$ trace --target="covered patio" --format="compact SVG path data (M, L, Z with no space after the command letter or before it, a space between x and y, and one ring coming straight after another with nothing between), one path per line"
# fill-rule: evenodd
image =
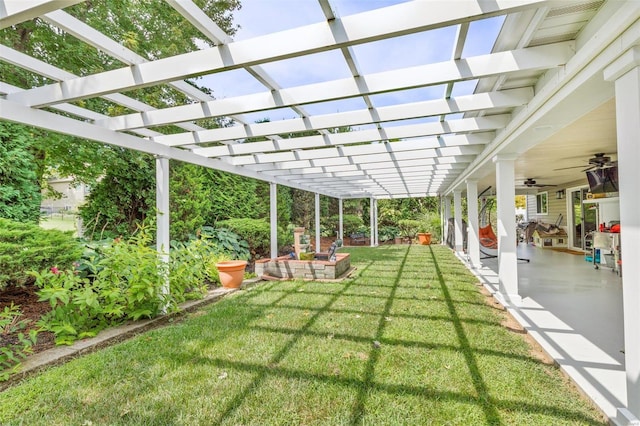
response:
M79 76L2 44L0 60L43 78L41 87L20 87L0 81L0 119L156 155L157 172L158 248L169 247L169 159L177 160L262 180L271 183L271 253L277 253L277 185L285 185L316 193L316 225L320 221L319 195L340 199L369 198L371 209L371 245L377 245L377 201L381 199L441 196L443 218L455 217L455 252L494 289L497 299L514 312L566 370L584 376L584 390L607 414L614 424L636 424L640 415L640 303L640 214L640 167L640 3L636 1L575 0L559 2L541 0L461 1L454 7L439 1L399 1L384 7L367 2L341 17L330 0L318 0L310 23L281 22L277 30L234 41L190 0L166 2L186 25L194 25L214 47L163 58L144 58L73 16L73 6L81 1L0 1L0 30L33 19L78 39L121 63L121 68ZM581 257L537 251L530 264L518 264L514 199L517 192L536 196L538 188L530 179L563 189L587 185L581 165L596 153L605 153L617 163L620 182L618 195L624 275L617 285L605 285L567 269ZM498 258L481 260L478 233L477 193L488 189L497 199ZM191 102L158 110L124 94L134 89L164 84L187 95ZM219 99L188 84L190 78L203 77L214 93L230 72L240 72L261 88ZM128 113L107 115L84 108L82 100L100 97L124 108ZM277 70L292 69L310 78L303 83L287 83ZM198 119L228 117L229 127L205 128ZM275 111L288 118L257 123L255 114ZM413 62L400 64L391 54L402 45ZM318 63L329 63L337 74L313 74ZM609 301L610 309L586 309L590 300ZM467 250L463 253L462 219L469 225ZM558 260L561 274L545 275ZM176 125L180 133L162 132L163 127ZM585 269L595 278L610 272ZM468 214L463 218L462 197L467 198ZM432 50L445 56L421 55ZM609 315L597 320L594 311Z
M624 338L623 329L622 282L618 275L608 270L597 270L580 255L542 249L521 243L517 251L519 257L531 260L518 263L519 287L523 302L517 306L511 306L508 310L555 361L560 367L597 405L610 419L616 416L616 410L626 399ZM483 267L472 270L490 292L495 293L499 292L498 265L497 259L483 259ZM468 259L460 258L465 264Z

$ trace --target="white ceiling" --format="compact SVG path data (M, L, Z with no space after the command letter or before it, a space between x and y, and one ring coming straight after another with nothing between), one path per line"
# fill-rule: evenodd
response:
M611 42L630 30L640 15L639 2L510 0L444 2L417 0L377 9L378 2L368 2L364 12L337 17L329 0L319 0L313 23L234 41L189 0L166 0L190 24L195 26L218 46L151 62L103 35L61 9L76 1L6 1L0 2L0 28L38 17L122 61L122 68L90 75L76 76L1 45L1 59L49 78L57 82L36 88L17 88L0 81L0 118L172 158L340 198L400 198L442 194L462 186L468 177L486 186L496 185L491 160L497 154L516 154L516 185L528 177L557 186L583 178L582 168L554 170L584 164L593 153L616 154L613 85L603 81L601 70L616 56ZM158 110L121 94L135 88L166 83L190 95L193 103ZM225 76L241 72L253 82L238 88L238 94L216 99L195 89L183 80L202 75L215 90L217 75ZM74 101L100 96L138 112L109 117L79 107ZM206 130L195 123L206 117L231 117L233 127ZM179 125L185 132L167 136L157 131L169 124ZM298 80L287 81L280 72L295 69ZM267 123L254 123L261 116L283 117ZM337 127L351 127L351 133L335 133ZM503 22L496 40L490 30ZM403 61L389 49L401 49ZM260 138L258 142L246 142L247 137ZM312 136L296 136L303 131Z

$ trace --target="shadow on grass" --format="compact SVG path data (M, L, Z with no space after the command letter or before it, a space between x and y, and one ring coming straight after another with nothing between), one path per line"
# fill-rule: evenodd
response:
M281 305L287 297L294 294L299 295L304 283L294 284L283 290L274 285L266 286L264 291L274 290L281 291L281 295L268 303L257 305L259 313L270 307L307 310L311 315L299 329L293 329L252 324L249 328L292 336L266 363L247 362L199 357L197 362L222 368L251 373L255 375L224 407L213 421L219 423L230 421L246 399L251 397L258 388L272 378L294 379L341 385L352 390L354 399L349 416L349 424L358 425L367 422L367 407L369 395L378 391L393 396L415 396L434 402L454 402L477 407L484 417L484 424L502 424L506 422L501 417L501 412L516 412L549 416L565 422L571 421L583 424L602 424L576 410L539 402L518 400L507 394L496 397L491 396L488 384L482 373L476 356L485 355L529 361L533 358L492 349L473 348L463 325L469 323L490 326L497 325L481 321L461 318L459 302L452 297L450 288L438 258L431 247L421 253L428 257L423 263L433 269L436 282L430 284L435 288L439 287L442 296L437 300L445 304L449 317L426 318L450 321L457 341L452 344L441 344L384 337L392 307L411 251L409 246L395 268L395 277L389 291L379 297L386 299L378 320L374 338L331 332L332 338L368 344L378 341L384 347L390 345L428 350L443 348L460 353L468 370L473 392L442 390L424 385L384 383L376 380L376 369L380 361L381 349L372 344L361 377L341 377L336 375L313 372L303 368L286 368L279 364L294 350L294 346L304 337L327 338L330 333L312 330L322 314L339 312L356 313L355 309L337 309L334 305L338 299L349 296L349 290L356 285L365 284L368 272L375 276L375 271L371 262L360 269L359 277L344 282L343 287L332 293L317 293L329 297L321 306L309 308L285 304ZM399 314L403 317L422 319L425 315ZM183 362L193 363L194 359L191 353ZM246 301L255 298L256 294L246 294Z

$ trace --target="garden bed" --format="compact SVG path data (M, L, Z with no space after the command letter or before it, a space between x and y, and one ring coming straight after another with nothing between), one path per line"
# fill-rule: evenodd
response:
M29 324L25 330L19 330L27 335L29 330L38 328L36 323L40 318L51 310L49 303L38 301L37 288L32 284L28 284L20 287L16 286L10 286L0 291L0 310L3 310L12 304L20 307L22 314L20 319L29 321ZM46 350L55 346L55 338L53 333L43 331L38 334L37 343L32 348L34 353L40 352ZM17 333L10 333L5 335L0 334L0 346L17 341Z
M311 279L332 280L340 278L350 270L350 253L336 253L336 262L316 259L312 260L296 260L292 259L288 256L283 256L273 259L262 259L255 262L255 275L288 279Z

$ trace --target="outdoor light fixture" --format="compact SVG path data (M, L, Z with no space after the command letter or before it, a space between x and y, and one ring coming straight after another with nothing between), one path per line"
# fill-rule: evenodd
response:
M564 199L565 197L565 191L564 189L562 190L556 191L556 199Z

